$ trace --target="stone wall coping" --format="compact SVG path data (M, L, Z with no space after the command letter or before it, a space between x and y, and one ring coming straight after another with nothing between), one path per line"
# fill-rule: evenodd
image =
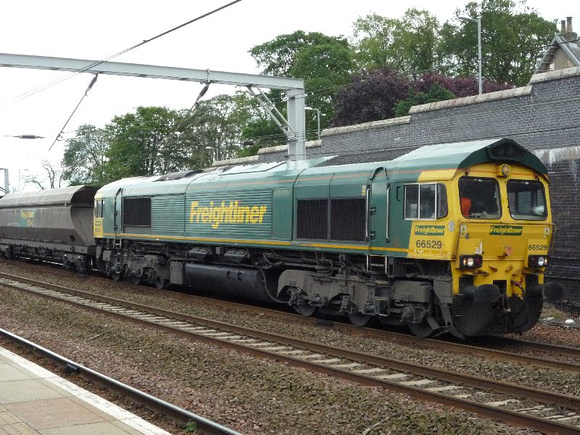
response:
M280 146L275 146L262 148L258 150L258 155L277 153L287 151L289 145L278 145ZM309 149L320 147L322 146L322 140L318 140L314 141L310 141L306 142L306 148Z
M219 167L229 165L240 165L247 164L256 163L260 160L258 155L254 155L254 156L243 157L239 158L229 159L224 160L214 161L211 166L214 167Z
M568 68L562 69L534 74L530 80L529 84L539 83L547 81L562 79L576 76L580 76L580 67L572 67Z
M321 134L322 137L337 135L342 134L355 132L359 131L398 125L410 123L410 116L402 116L404 117L393 118L384 120L374 121L358 124L347 126L324 129Z
M505 90L487 93L471 96L430 103L411 107L409 114L414 114L441 109L464 106L492 101L510 98L518 97L531 94L533 86L529 85L528 86Z

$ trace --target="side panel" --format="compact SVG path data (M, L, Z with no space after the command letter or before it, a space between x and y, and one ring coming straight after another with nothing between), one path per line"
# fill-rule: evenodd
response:
M151 231L152 235L160 235L183 236L185 232L185 196L183 195L176 195L156 196L151 199Z
M292 189L286 188L279 188L274 190L273 189L272 212L272 238L280 240L290 240L292 236L293 220L293 200Z
M389 240L387 244L387 250L395 256L405 255L408 253L411 228L412 222L404 219L404 183L395 183L391 185L389 201Z
M74 226L71 215L72 207L68 205L57 207L58 206L39 207L22 207L0 210L0 236L4 238L18 240L42 241L70 245L82 245L85 243L77 232Z
M186 236L203 241L221 241L233 243L244 240L268 240L272 234L272 189L234 190L224 190L228 187L224 185L224 189L213 189L209 191L196 190L187 193L185 206L186 220L185 228Z

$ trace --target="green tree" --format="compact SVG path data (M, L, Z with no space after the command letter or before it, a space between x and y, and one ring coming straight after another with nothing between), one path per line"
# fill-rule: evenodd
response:
M411 107L417 105L447 100L455 98L455 96L452 92L438 84L436 82L430 89L428 93L417 91L410 89L408 98L406 100L402 100L397 103L395 107L395 116L398 117L407 115Z
M359 17L353 24L353 36L351 44L353 49L355 62L359 70L374 70L384 68L390 65L394 65L399 62L392 59L393 54L392 49L394 42L394 34L395 30L398 26L398 20L384 17L374 13L363 18Z
M424 10L422 12L414 8L406 11L402 19L399 27L395 29L394 39L396 49L402 52L401 59L400 71L410 76L415 77L422 73L432 71L437 68L437 62L436 49L439 42L439 23L435 16Z
M206 101L201 101L194 112L190 113L184 112L183 134L182 141L187 148L189 168L200 168L210 166L213 160L224 160L230 158L237 157L242 145L242 131L251 119L255 111L250 95L246 92L238 92L234 95L221 94Z
M357 20L353 25L354 38L352 44L359 70L370 70L381 69L386 67L414 77L419 73L434 70L437 66L437 46L439 42L439 31L440 27L437 19L427 11L413 8L407 10L401 19L393 19L371 14Z
M354 65L350 46L345 38L328 36L317 32L307 33L300 30L288 35L280 35L273 40L254 47L249 52L254 58L264 74L300 78L304 79L307 106L319 110L321 114L321 128L327 126L334 113L333 99L339 89L350 81L350 75ZM256 133L261 131L274 139L269 145L285 143L286 139L284 135L280 135L280 130L273 123L262 118L254 120L254 125L250 128ZM316 111L310 111L306 119L307 139L312 139L316 137L317 125ZM286 108L280 91L270 91L267 95L270 100L275 103L280 113L285 113ZM279 132L273 136L274 131Z
M455 18L445 23L441 31L441 43L439 50L442 60L442 70L445 74L453 76L476 76L478 65L477 53L478 39L476 18L481 16L482 62L483 77L488 80L520 86L526 85L534 71L536 63L540 59L556 30L555 24L541 18L536 11L526 6L525 0L482 0L481 3L471 2L455 12ZM459 19L459 17L469 17L468 21Z
M105 174L106 152L108 148L108 142L104 131L93 126L85 124L79 127L74 138L67 140L61 165L63 169L62 178L67 181L72 185L88 184L89 185L102 185L108 181Z
M161 107L138 107L135 112L121 116L117 116L105 127L110 145L106 153L106 171L108 179L117 179L132 176L147 176L185 170L188 160L188 155L182 146L180 126L184 125L183 118L178 112Z

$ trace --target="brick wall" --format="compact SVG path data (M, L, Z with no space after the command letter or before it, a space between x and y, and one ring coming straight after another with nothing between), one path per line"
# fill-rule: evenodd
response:
M552 204L557 228L549 273L552 280L561 279L567 288L566 297L580 301L580 175L578 171L580 164L580 67L534 75L528 86L520 88L413 107L409 116L400 118L326 130L322 132L322 143L307 144L307 156L312 157L322 155L341 155L341 162L357 162L369 158L389 160L422 145L497 137L509 137L536 153L548 167L551 180ZM259 161L285 160L287 152L285 147L261 150Z

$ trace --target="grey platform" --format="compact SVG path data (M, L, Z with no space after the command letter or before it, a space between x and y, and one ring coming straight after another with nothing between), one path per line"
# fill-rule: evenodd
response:
M0 346L0 435L48 434L53 435L115 435L138 434L159 435L168 433L135 415L27 360L5 349Z

